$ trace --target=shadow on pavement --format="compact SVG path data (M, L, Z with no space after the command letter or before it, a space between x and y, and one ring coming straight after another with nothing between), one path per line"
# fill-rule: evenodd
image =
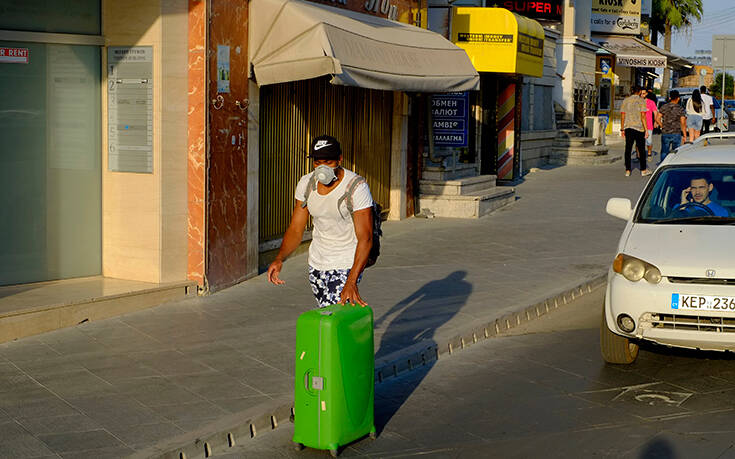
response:
M472 284L465 280L467 272L459 269L442 279L430 281L395 305L375 322L376 329L385 321L394 316L382 337L380 347L376 355L377 360L397 350L408 348L420 343L425 347L437 347L434 337L438 328L453 318L466 303L473 289ZM388 386L393 390L389 393L376 393L375 423L379 435L393 416L418 386L434 365L435 360L430 360L426 365L413 371L411 379L402 384L392 383Z
M658 438L650 441L642 447L640 454L640 459L672 459L678 457L674 450L673 445L665 439Z

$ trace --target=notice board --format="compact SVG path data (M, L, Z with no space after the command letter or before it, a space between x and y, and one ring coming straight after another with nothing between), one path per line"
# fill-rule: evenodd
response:
M108 102L108 170L115 172L153 173L153 51L151 46L141 46L139 47L108 47L107 60Z

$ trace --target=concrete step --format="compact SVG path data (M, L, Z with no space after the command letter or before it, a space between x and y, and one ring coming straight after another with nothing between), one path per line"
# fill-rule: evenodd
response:
M582 147L592 147L595 143L595 139L591 137L570 137L566 138L559 138L555 139L554 143L554 147L562 148L567 147L575 147L573 148Z
M185 281L161 284L154 284L98 277L92 277L4 287L0 287L0 343L68 327L76 326L81 323L105 319L156 306L162 303L183 298L189 295L196 295L197 285L192 281Z
M584 136L584 130L580 128L576 127L569 128L558 128L557 133L557 139L562 139L580 137Z
M475 194L495 187L496 183L496 175L482 175L480 176L470 177L454 180L439 181L435 180L420 180L419 189L421 194L430 195L450 195L454 196Z
M603 146L575 147L558 147L555 145L552 150L552 156L589 157L603 156L608 154L609 150L608 146Z
M477 165L474 163L459 163L452 167L446 168L442 166L425 166L422 172L422 179L426 180L445 181L456 180L469 177L473 177L477 175Z
M576 156L563 157L559 156L554 156L550 157L549 162L550 165L555 165L560 166L565 165L576 166L574 165L583 166L591 166L612 164L622 159L622 155L611 155L607 155L582 157Z
M515 200L515 189L508 187L494 187L478 194L472 195L431 195L419 194L419 209L429 209L436 217L461 218L479 218L512 202Z

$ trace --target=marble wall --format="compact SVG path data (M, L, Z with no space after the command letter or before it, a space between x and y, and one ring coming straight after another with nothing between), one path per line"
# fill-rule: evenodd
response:
M236 0L211 0L208 40L208 101L218 100L216 104L209 102L209 146L207 188L208 192L206 247L207 264L206 277L209 290L215 290L232 285L248 277L247 209L247 132L248 78L247 37L248 3ZM222 61L227 57L229 61L229 88L225 89Z
M187 134L188 156L187 188L188 194L188 223L187 227L188 247L188 260L187 264L188 278L197 282L200 287L204 286L205 271L206 197L206 123L207 111L206 46L207 2L198 0L188 0L188 87Z

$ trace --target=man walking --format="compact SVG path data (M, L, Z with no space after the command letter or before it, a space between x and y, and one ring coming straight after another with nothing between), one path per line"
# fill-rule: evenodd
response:
M631 171L631 151L635 142L640 163L641 175L646 176L652 173L647 169L646 158L646 151L645 142L648 135L646 127L646 117L647 107L643 96L644 90L637 85L633 85L631 89L631 95L624 99L621 108L621 134L625 139L625 175L630 177Z
M680 146L682 141L686 142L686 134L687 130L686 123L686 112L680 104L680 94L676 89L669 92L669 102L660 108L657 114L658 122L662 127L661 148L661 155L660 160L663 161L669 152L674 150Z
M702 134L708 133L715 114L714 99L707 92L707 87L703 85L700 87L700 91L702 100L703 110L702 116L703 120L703 127Z
M267 270L268 280L277 286L286 283L278 277L284 261L300 244L310 214L313 219L314 228L309 249L308 265L309 282L319 307L348 302L365 306L366 302L360 297L357 286L368 260L373 241L373 202L368 185L363 178L341 166L342 154L339 142L333 137L324 135L314 138L311 143L309 156L313 161L314 171L301 177L296 187L295 194L296 203L289 226L284 236L278 254Z

